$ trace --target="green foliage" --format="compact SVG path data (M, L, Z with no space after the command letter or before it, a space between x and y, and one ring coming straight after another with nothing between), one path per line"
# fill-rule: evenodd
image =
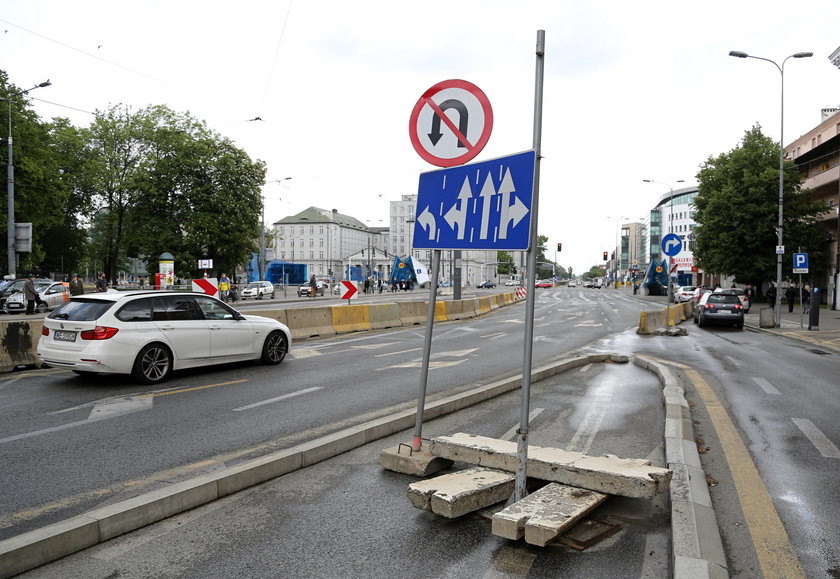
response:
M761 132L757 125L745 133L740 146L715 158L710 157L702 166L698 174L699 190L695 200L696 242L694 254L698 266L705 271L734 277L736 282L759 285L764 281L775 280L779 190L779 146ZM823 263L825 232L815 225L823 207L814 201L809 190L801 190L798 170L792 162L786 162L784 177L784 241L787 251L783 264L786 274L790 275L792 267L791 250L799 248L811 254L811 263Z

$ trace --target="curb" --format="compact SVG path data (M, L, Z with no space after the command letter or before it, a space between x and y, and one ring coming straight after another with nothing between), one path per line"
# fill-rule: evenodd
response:
M695 441L690 410L684 395L684 390L669 366L645 357L635 356L633 360L636 365L655 373L663 384L663 393L666 412L665 425L665 452L667 465L673 472L670 488L672 539L672 576L676 579L696 579L700 578L721 579L729 577L725 553L708 487Z
M403 411L336 432L332 434L215 472L193 478L122 501L4 540L0 542L0 578L7 578L30 570L123 534L278 477L312 465L377 440L412 428L415 424L416 408ZM724 556L711 505L693 438L688 407L672 373L662 364L634 357L634 364L656 373L665 386L666 422L665 430L666 456L674 473L671 485L674 573L677 578L726 577ZM424 410L424 420L431 420L520 388L523 376L518 375L428 403ZM578 356L540 367L532 371L532 381L536 382L586 364L605 361L628 362L628 355L603 353ZM713 524L720 557L722 574L711 572L713 563L699 557L700 550L709 540L701 541L696 530L705 521L704 529ZM684 482L693 474L700 477L696 490ZM704 505L684 498L702 494L705 490Z

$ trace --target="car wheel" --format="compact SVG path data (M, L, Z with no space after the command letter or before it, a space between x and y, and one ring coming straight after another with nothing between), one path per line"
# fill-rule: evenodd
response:
M698 317L698 325L699 327L703 327L705 324L705 322L702 314L701 313Z
M276 365L281 363L284 359L288 351L288 342L284 333L280 331L275 331L270 333L264 342L261 359L262 363L270 365Z
M41 302L36 305L35 311L38 313L46 313L47 311L47 305L45 302Z
M744 326L744 323L742 322L738 322L740 323L736 323L735 325L737 329L742 330Z
M172 370L172 355L166 347L158 343L154 343L146 346L142 349L136 358L132 372L132 376L135 381L144 384L154 384L162 382L167 379Z

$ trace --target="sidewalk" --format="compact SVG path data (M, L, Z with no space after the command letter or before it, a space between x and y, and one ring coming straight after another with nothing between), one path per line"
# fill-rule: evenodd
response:
M840 310L832 310L824 308L820 309L818 329L809 330L809 314L800 314L801 306L794 306L794 313L788 313L786 304L782 304L781 327L775 328L759 328L759 307L754 307L751 312L745 316L745 324L751 329L784 336L840 352Z

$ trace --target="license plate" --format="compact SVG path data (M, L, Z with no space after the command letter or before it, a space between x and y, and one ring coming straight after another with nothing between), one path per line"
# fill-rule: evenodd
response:
M77 333L73 331L55 330L53 338L56 341L75 342Z

